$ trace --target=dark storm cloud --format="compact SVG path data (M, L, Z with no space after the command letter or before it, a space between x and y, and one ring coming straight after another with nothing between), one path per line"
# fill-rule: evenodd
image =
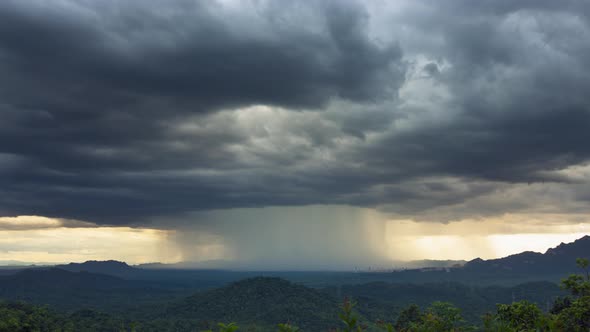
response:
M203 168L214 169L235 169L241 166L235 156L222 149L226 145L247 142L249 133L228 131L208 125L198 117L225 108L262 104L293 108L318 109L334 98L359 102L394 98L403 79L400 48L395 45L380 45L367 35L368 16L362 7L352 1L317 2L290 6L276 2L248 3L238 9L216 2L180 1L106 1L98 3L89 1L68 1L51 4L39 1L5 1L0 4L0 149L3 153L2 214L34 213L54 216L69 215L107 222L108 216L116 219L137 218L157 212L256 204L263 201L274 202L271 194L242 192L239 185L219 183L227 179L176 175L175 170ZM176 127L194 113L193 121L203 130L176 132ZM158 170L169 171L167 175L158 175Z
M590 148L587 143L590 139L590 113L584 108L564 105L563 109L546 110L531 114L510 114L496 118L486 114L475 120L466 115L451 124L436 124L422 130L393 135L376 145L365 158L372 161L378 167L385 168L389 165L396 164L407 172L404 177L427 174L444 176L449 175L494 181L523 182L550 180L557 180L539 172L562 169L586 161L590 155ZM531 104L524 106L540 108L544 106ZM472 107L469 112L478 112L478 107Z
M428 124L418 130L394 133L378 146L376 153L384 157L384 163L407 159L409 169L414 164L425 173L462 176L512 182L543 180L540 172L560 169L587 161L590 155L590 148L586 143L590 138L590 99L585 91L590 85L590 76L587 72L590 44L583 36L588 36L590 30L585 15L589 7L586 2L574 1L557 2L547 1L516 2L508 1L453 1L441 6L438 16L418 27L445 40L443 45L427 56L445 59L447 69L437 73L436 82L448 87L452 95L446 107L452 110L449 115L450 119Z
M401 81L399 64L400 50L395 46L380 46L370 40L365 33L367 16L360 7L348 2L318 3L306 9L317 13L308 22L313 31L306 31L292 25L307 15L299 15L295 6L289 16L279 7L270 5L244 9L247 13L241 15L212 2L176 1L131 2L108 1L103 2L69 1L56 5L35 1L7 1L0 5L0 49L2 77L0 81L2 105L2 151L19 154L29 150L33 158L46 157L44 161L60 168L135 167L162 162L157 151L169 121L193 113L206 113L225 107L266 104L297 108L319 108L334 97L364 102L394 94ZM132 143L148 153L137 155L132 151L122 158L94 158L87 156L102 147L124 146ZM208 150L212 144L241 139L230 133L213 133L200 138L197 144L203 146L198 159L207 160L217 152ZM54 150L48 143L56 143Z
M281 1L220 3L192 1L66 1L56 5L34 0L1 2L0 14L0 215L35 214L105 223L130 223L207 209L318 204L340 204L375 207L405 215L427 214L435 209L458 207L441 218L527 209L535 204L530 200L508 202L495 196L514 185L551 181L562 187L576 181L564 169L590 161L590 98L586 92L590 84L590 30L585 1L523 1L409 1L392 14L384 4L343 1L317 1L290 4ZM574 200L582 201L586 196L578 190Z
M195 112L206 112L220 107L263 103L294 107L317 107L334 97L356 100L371 100L393 92L400 82L399 73L392 70L400 56L400 49L394 46L380 46L368 39L365 31L367 18L361 8L349 2L318 3L310 6L319 13L309 19L316 31L306 31L293 25L298 18L297 7L261 6L247 9L254 18L245 14L233 23L235 14L212 2L176 1L130 1L126 2L110 1L101 2L69 1L61 6L32 1L7 1L0 7L3 68L11 76L13 84L4 88L20 103L46 108L56 112L104 111L114 107L124 108L162 98L178 108L189 108ZM17 88L29 87L36 81L39 97L32 101L25 94L19 101ZM288 18L285 12L294 11Z

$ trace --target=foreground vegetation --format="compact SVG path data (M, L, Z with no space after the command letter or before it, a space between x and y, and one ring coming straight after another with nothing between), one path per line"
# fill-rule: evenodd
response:
M317 320L319 325L328 314L339 317L341 325L321 329L341 332L378 331L495 331L499 332L524 331L590 331L590 267L587 259L578 259L577 264L584 273L571 275L562 281L562 286L570 295L556 299L548 312L544 312L534 302L522 301L497 305L496 310L483 316L478 326L464 320L460 309L448 302L434 302L424 309L414 304L407 306L393 319L368 320L351 299L345 299L339 312L324 309L336 305L322 297L316 292L297 285L286 287L279 282L274 288L267 288L263 294L255 289L245 294L233 291L241 286L239 282L232 286L165 309L171 315L194 314L204 318L218 309L230 317L243 317L238 321L270 321L282 318L286 323L275 326L250 324L245 326L234 323L214 323L188 319L180 320L123 318L90 310L80 310L68 315L56 312L44 307L20 303L0 303L0 332L41 331L67 332L102 331L137 331L208 331L212 332L255 331L277 331L282 332L307 331L317 331L321 325L295 326L290 322L295 322L298 314ZM227 299L219 309L210 307L215 297ZM281 299L285 302L294 302L298 305L282 308L273 304ZM258 305L243 309L241 303L250 300ZM306 292L306 296L300 296L301 292Z

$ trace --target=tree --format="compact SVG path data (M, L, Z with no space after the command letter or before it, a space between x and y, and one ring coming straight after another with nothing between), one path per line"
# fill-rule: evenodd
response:
M589 260L584 258L578 258L576 261L577 266L582 270L583 274L573 274L568 277L562 281L562 287L568 290L575 296L581 297L586 296L590 296L590 275Z
M399 331L406 331L410 329L414 325L419 323L422 319L423 315L419 307L415 304L412 304L403 310L402 310L397 320L395 325L395 329Z
M542 329L546 325L543 318L544 314L538 307L536 304L525 301L521 301L510 304L497 304L497 320L498 320L504 323L509 327L514 329L517 331L534 331L538 329Z
M360 332L366 329L366 327L360 324L358 320L358 316L353 312L353 310L356 304L355 302L348 298L345 298L341 308L341 312L339 316L342 322L344 323L345 327L342 331L345 332Z
M450 303L437 301L431 304L431 306L426 310L426 314L422 316L422 322L419 330L426 331L457 331L461 330L460 325L464 322L460 310Z
M590 280L589 261L586 259L578 258L576 262L578 266L584 272L581 274L575 274L571 275L562 281L562 287L570 291L571 295L564 298L558 298L548 314L544 314L535 304L525 301L516 302L511 304L498 304L496 314L489 314L484 317L484 331L503 331L586 331L590 330Z
M556 318L560 328L570 331L588 331L590 328L590 264L588 259L582 258L578 258L576 261L578 267L582 270L582 274L575 274L571 275L562 281L562 287L571 292L572 298L562 299L554 304L552 311L558 314Z

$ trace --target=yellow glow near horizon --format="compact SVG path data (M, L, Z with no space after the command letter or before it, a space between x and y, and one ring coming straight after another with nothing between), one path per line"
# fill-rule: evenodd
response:
M439 259L468 260L478 257L485 259L499 258L525 251L545 252L549 248L557 246L562 242L569 243L590 233L590 223L568 223L568 216L558 215L528 215L507 215L497 218L492 218L485 220L465 220L446 224L438 223L417 222L409 220L389 220L387 229L388 247L392 259L406 260L423 259ZM577 221L581 216L569 216Z
M472 219L449 223L419 222L408 220L389 220L375 210L349 208L337 214L326 214L328 223L320 227L312 222L297 223L300 213L282 223L249 223L251 241L260 241L261 250L282 250L283 242L269 242L268 238L281 238L276 236L258 237L260 227L278 226L278 234L297 234L295 242L288 244L298 251L297 245L308 245L309 252L320 256L333 248L325 245L324 237L333 236L340 241L331 245L336 246L347 241L364 246L364 251L354 250L341 253L338 259L378 259L386 264L389 260L445 259L468 260L478 257L486 259L497 258L526 251L542 252L563 242L571 242L590 233L590 226L585 215L511 214L485 219ZM102 227L82 221L54 219L36 216L20 216L16 217L0 217L0 262L13 260L40 263L56 263L116 259L133 264L153 262L169 263L181 261L233 260L233 251L248 250L243 247L232 247L231 237L222 232L209 234L206 229L174 231L145 228L119 227ZM307 219L314 217L321 221L325 211L306 207ZM220 218L243 218L246 211L233 211L234 215L223 214ZM264 217L271 218L282 216L276 208ZM250 260L264 260L264 256L255 251ZM351 232L333 232L338 227L351 227ZM291 251L287 251L278 258L290 259ZM259 215L253 214L250 219L258 220ZM361 251L364 256L350 257ZM315 233L313 238L306 238L310 233ZM321 246L312 240L319 239Z
M515 234L493 235L487 236L494 251L494 257L489 257L492 258L503 257L525 251L532 251L544 253L549 248L557 246L562 242L567 243L572 242L588 234L586 233L568 233L564 234Z
M547 249L558 245L562 242L572 242L579 238L583 237L586 233L566 234L505 234L481 236L466 236L446 235L409 237L404 240L404 245L410 248L400 259L409 260L415 259L464 260L469 260L479 257L485 259L491 259L498 258L527 251L532 251L544 253Z
M57 227L59 228L23 230L0 230L0 260L11 260L40 263L81 262L88 260L104 260L115 259L125 261L132 264L154 262L171 262L180 260L181 256L177 249L167 241L170 231L124 227L103 227L73 228Z

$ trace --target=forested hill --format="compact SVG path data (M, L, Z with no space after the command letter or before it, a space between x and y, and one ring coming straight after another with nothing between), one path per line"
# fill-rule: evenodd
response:
M257 325L273 327L280 323L289 322L309 331L327 330L331 327L337 327L339 322L337 316L338 304L334 297L322 292L278 278L264 277L257 277L236 282L224 287L194 295L172 305L167 309L166 317L193 318L204 320L239 322L242 326Z
M53 292L47 288L38 288L38 296L52 297L56 300L73 304L76 310L62 313L62 319L74 322L76 326L97 326L96 330L109 331L119 331L116 329L98 329L105 326L116 326L137 321L137 331L196 331L209 329L219 322L237 322L246 332L254 328L258 331L275 331L278 323L288 323L298 326L304 331L327 331L342 324L337 315L344 296L350 296L357 302L356 313L361 321L368 324L379 320L394 321L403 309L414 302L424 308L436 301L451 301L462 311L462 315L472 324L480 323L482 314L494 311L497 303L509 303L515 300L527 300L537 303L543 308L553 303L557 296L564 294L557 285L545 282L526 284L511 288L495 287L481 288L452 283L427 284L423 285L407 284L377 283L362 285L354 285L317 290L276 278L258 277L236 282L221 288L195 293L187 297L166 300L162 298L151 303L139 297L154 291L140 288L138 293L130 289L101 289L100 283L96 284L97 292L82 291L68 292L62 287ZM89 273L75 273L64 271L50 271L48 283L56 281L53 277L65 276L65 281L75 278L97 278ZM96 303L101 303L105 309L112 305L120 308L107 314L88 309L97 309ZM81 298L91 302L80 302ZM131 300L126 304L120 302Z
M159 283L147 281L132 281L108 275L88 272L72 272L56 268L45 268L43 269L29 269L20 271L12 275L0 277L0 300L23 301L43 305L49 305L53 308L66 311L77 310L81 308L87 308L113 312L123 310L140 305L146 305L154 303L162 303L179 297L184 293L182 289L173 289Z
M30 269L21 271L13 275L0 277L0 294L20 290L42 291L46 289L52 289L62 291L72 289L101 289L131 287L138 285L120 278L103 274L99 274L86 272L74 273L58 268L45 268L41 269Z
M470 322L474 323L478 322L484 313L494 311L498 303L510 303L514 301L526 300L536 304L545 309L554 302L557 297L565 295L564 291L555 283L541 281L522 284L511 287L490 286L480 287L469 286L461 283L447 282L419 284L375 282L373 283L325 288L325 292L340 299L347 297L355 299L358 303L358 311L372 321L398 315L401 309L410 304L416 304L423 308L436 301L450 302L460 308L465 318Z

